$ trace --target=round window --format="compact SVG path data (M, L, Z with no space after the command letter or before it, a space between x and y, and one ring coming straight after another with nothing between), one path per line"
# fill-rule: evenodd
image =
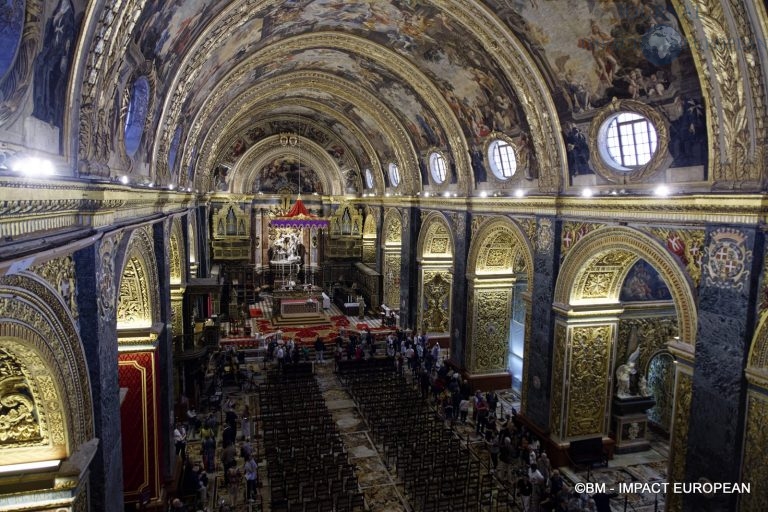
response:
M398 167L396 163L389 163L389 174L390 182L392 187L397 187L400 183L400 172Z
M443 155L437 152L430 153L429 164L431 175L436 184L441 184L445 182L447 175L447 171L446 160Z
M148 111L150 87L149 82L146 76L140 76L133 83L127 112L125 120L124 135L124 142L126 154L130 157L133 157L139 148L143 133Z
M364 171L364 176L366 187L371 190L374 186L374 179L373 174L370 168L366 168Z
M507 142L498 138L492 142L488 148L488 159L491 170L496 178L502 180L506 180L510 178L515 174L517 166L516 156L513 147Z
M599 149L603 161L613 169L619 171L630 171L645 165L651 160L657 150L658 142L657 130L648 118L633 112L622 112L611 116L602 123L598 135Z

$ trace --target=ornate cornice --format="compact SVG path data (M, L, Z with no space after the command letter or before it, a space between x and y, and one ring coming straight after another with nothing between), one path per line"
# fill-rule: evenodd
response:
M93 184L77 181L36 180L13 177L1 177L0 182L3 198L0 202L0 239L7 241L23 237L37 232L78 228L104 228L120 222L128 222L158 214L167 214L188 209L194 204L195 197L187 193L145 189L141 190L108 184Z

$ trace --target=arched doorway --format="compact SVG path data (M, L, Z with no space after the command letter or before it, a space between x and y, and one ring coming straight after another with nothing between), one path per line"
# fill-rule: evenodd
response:
M162 382L158 373L159 360L158 337L165 327L160 321L159 307L159 285L152 230L152 226L144 226L133 231L128 241L118 284L119 293L116 312L118 343L118 380L121 392L121 422L123 465L123 483L125 503L137 502L142 495L155 499L159 496L162 452L159 426L163 420L159 415L160 389ZM178 272L172 270L171 275Z
M465 364L472 378L486 380L491 387L512 387L520 392L523 379L525 320L528 307L524 297L532 280L533 264L531 248L521 230L508 218L492 218L480 225L471 243L468 262L468 305L467 346Z
M444 217L438 213L431 213L424 220L419 235L417 250L417 260L419 276L419 296L417 316L417 331L436 335L447 335L450 327L453 259L454 245L451 231Z
M594 437L607 438L612 429L611 400L618 393L616 376L613 369L632 360L637 364L642 353L648 362L656 350L644 352L640 340L645 335L638 324L638 312L648 304L632 305L632 301L622 301L622 291L627 283L634 282L633 274L638 268L653 272L669 294L660 301L653 301L652 307L667 309L670 317L674 316L676 328L661 332L663 337L672 332L680 333L677 338L666 340L666 346L678 356L692 354L696 331L696 311L691 280L675 257L659 242L643 232L627 227L604 227L586 234L566 255L555 290L554 310L556 318L551 391L550 429L553 440L558 443ZM677 472L671 477L677 481L680 470L684 471L684 458L677 460L684 451L690 393L691 364L676 364L675 369L675 406L670 465ZM629 321L630 328L622 327L622 321ZM637 339L631 340L633 330ZM678 363L686 362L679 356Z
M95 435L93 406L89 375L84 352L73 316L76 312L68 298L76 296L73 261L69 255L36 265L25 271L0 278L0 405L0 468L5 478L18 478L18 482L36 481L35 486L24 490L24 508L48 509L53 492L57 497L57 507L67 510L88 510L88 472L72 474L71 468L89 464L98 444Z
M399 312L400 306L400 287L402 258L401 254L402 242L402 216L399 210L391 208L386 211L384 219L384 226L382 234L383 240L383 263L382 267L383 281L383 293L384 305Z

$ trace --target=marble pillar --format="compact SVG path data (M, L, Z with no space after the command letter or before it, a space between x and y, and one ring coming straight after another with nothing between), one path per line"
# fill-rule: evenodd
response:
M702 264L702 276L699 292L698 322L688 434L685 481L740 482L740 455L742 451L745 403L747 387L743 372L746 365L749 344L753 333L753 316L756 308L757 284L762 261L763 234L754 229L726 227L708 227ZM683 498L683 511L736 510L737 494L685 494Z
M525 379L523 386L525 399L522 405L522 413L530 421L544 431L548 428L551 393L552 340L554 339L554 316L552 307L556 280L559 267L561 223L550 217L537 217L536 237L534 241L534 270L533 283L528 287L531 291L531 313L526 319L526 323L530 325L530 329L526 329L525 360Z
M453 280L452 287L452 311L450 329L450 358L453 364L461 368L466 368L465 354L467 325L467 282L466 277L471 231L467 228L470 224L467 212L457 212L452 216L454 234Z
M416 329L418 302L418 277L417 254L418 235L421 225L421 211L417 208L408 208L401 210L403 222L401 250L400 323L401 328L407 328Z
M77 302L80 313L78 321L90 378L94 411L95 435L99 440L99 446L90 466L90 510L123 510L123 475L120 410L120 392L118 380L118 348L116 326L117 281L115 274L115 259L118 249L120 238L118 234L105 236L95 244L75 252L74 257L77 276Z

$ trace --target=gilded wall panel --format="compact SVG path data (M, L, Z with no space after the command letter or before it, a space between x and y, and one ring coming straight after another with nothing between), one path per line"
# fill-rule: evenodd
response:
M689 230L679 229L657 228L651 227L650 233L663 241L668 250L676 256L688 273L694 284L694 288L697 289L700 282L702 269L701 267L704 250L705 233L704 230Z
M741 511L746 512L762 512L768 509L768 486L764 485L768 480L768 464L766 464L766 453L768 453L768 413L768 396L756 391L750 390L748 397L747 406L746 428L744 445L745 447L742 465L742 482L752 482L751 492L741 496Z
M177 284L181 283L183 274L181 242L175 232L171 237L169 247L170 269L170 282L173 284Z
M49 435L46 416L46 411L40 400L40 391L34 380L29 377L29 370L20 360L4 349L0 349L0 448L16 448L43 445L49 443ZM46 388L46 394L49 400L51 395L56 398L55 388L52 392Z
M512 294L512 288L501 290L474 289L474 303L472 315L474 317L473 326L470 336L469 343L473 345L471 366L470 371L476 373L503 372L507 370L507 359L509 328Z
M506 274L514 272L515 250L516 240L512 234L506 226L501 225L489 231L484 239L478 254L476 267L478 273L500 273Z
M103 239L99 247L96 273L97 285L98 289L97 302L100 317L102 322L107 323L111 321L115 313L116 301L115 270L115 254L124 233L121 232L113 236Z
M585 235L594 230L602 226L603 225L591 223L570 221L563 222L561 241L561 261L572 247L575 244Z
M567 330L565 325L557 323L555 327L553 354L551 402L550 411L550 428L554 435L559 439L563 439L563 426L562 422L563 418L562 412L565 405L563 402L564 392L564 385L566 378L566 370L565 366L567 339ZM526 357L528 353L526 346Z
M181 300L172 299L170 304L171 306L171 318L172 332L174 336L183 334L183 301Z
M681 371L678 365L675 401L673 416L673 427L670 444L670 454L668 472L670 482L684 482L685 474L687 451L687 444L692 392L692 376L685 371ZM667 512L677 512L682 510L682 494L672 493L667 495Z
M152 311L149 293L149 284L147 280L147 274L141 260L137 257L131 257L125 264L120 284L119 298L117 312L117 318L118 326L149 326L152 322Z
M566 436L570 438L591 435L602 435L604 431L608 397L611 392L608 388L611 354L611 344L613 327L609 324L600 326L576 327L570 329L571 357L569 367L570 378L568 392L568 404Z
M422 297L421 302L422 306L421 317L421 330L425 332L438 333L444 333L449 331L450 311L450 301L452 278L450 273L446 270L438 271L424 271L422 277Z
M648 317L620 319L619 323L614 370L621 364L625 363L632 352L639 346L640 352L635 366L642 371L646 370L650 361L654 354L667 349L667 343L679 334L676 316L665 316L655 312L650 312Z
M387 217L388 223L385 227L385 244L396 243L401 243L402 239L402 220L398 216L392 215L393 216Z
M47 261L41 264L30 267L29 271L43 278L57 291L67 306L74 320L77 320L79 315L77 304L77 291L74 259L70 256L67 256Z
M400 305L400 289L401 267L401 256L398 251L397 253L384 253L383 277L384 301L390 308L399 309Z

